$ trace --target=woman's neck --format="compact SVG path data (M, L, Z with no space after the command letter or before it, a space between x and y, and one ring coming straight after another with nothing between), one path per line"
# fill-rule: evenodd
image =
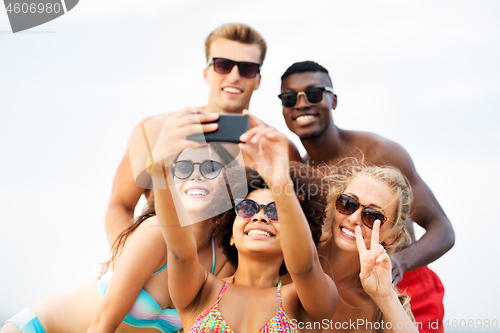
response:
M238 267L234 275L234 284L260 288L276 287L280 279L279 272L283 259L282 257L276 257L262 258L260 255L259 258L243 256L239 255L238 260Z
M330 236L318 249L322 262L324 271L337 282L352 282L353 285L358 285L360 281L359 280L360 267L359 254L356 252L347 252L338 248L332 236Z

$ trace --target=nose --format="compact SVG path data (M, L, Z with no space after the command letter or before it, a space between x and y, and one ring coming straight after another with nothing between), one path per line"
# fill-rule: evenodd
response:
M240 75L239 70L237 65L234 65L230 73L227 74L229 79L233 81L238 81L240 79Z
M270 222L265 214L264 209L265 209L264 207L260 207L258 213L252 218L252 222L259 222L266 223L266 224L270 223Z
M304 92L302 92L298 94L297 98L297 102L295 106L296 109L302 109L309 108L310 106L310 104L306 98L306 96Z
M353 225L359 225L361 226L363 224L362 219L362 214L361 216L362 209L358 209L352 214L348 216L347 220Z
M200 172L200 165L195 163L193 172L190 177L190 180L203 180L203 177Z

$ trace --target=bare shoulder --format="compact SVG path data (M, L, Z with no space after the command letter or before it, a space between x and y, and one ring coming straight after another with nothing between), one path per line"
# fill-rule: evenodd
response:
M136 230L130 235L130 240L136 240L157 248L162 248L164 252L166 249L166 244L164 240L160 225L156 216L151 216L153 217L148 218L138 226Z
M374 133L357 131L348 131L342 130L342 133L351 147L351 152L354 154L361 152L365 158L365 162L380 166L392 166L401 170L410 180L417 175L415 169L412 159L406 150L400 144Z

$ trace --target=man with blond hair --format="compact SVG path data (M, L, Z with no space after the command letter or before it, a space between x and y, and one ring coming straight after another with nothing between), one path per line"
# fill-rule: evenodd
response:
M207 104L203 107L197 108L200 112L213 113L241 113L245 109L249 108L250 99L254 91L259 88L261 77L260 70L266 55L267 48L266 43L261 34L248 25L240 23L227 23L213 30L206 39L205 46L207 65L203 72L204 81L211 86ZM150 196L152 191L140 187L136 184L133 173L128 149L116 172L111 196L106 215L106 229L108 241L112 244L119 234L128 226L140 197L144 194L147 200ZM154 117L149 117L139 124L140 125Z

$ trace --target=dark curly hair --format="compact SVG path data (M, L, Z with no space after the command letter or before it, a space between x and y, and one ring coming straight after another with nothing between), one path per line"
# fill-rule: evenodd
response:
M295 162L291 162L289 171L294 187L296 193L310 227L314 243L318 245L321 235L323 222L325 217L326 197L328 186L320 175L309 166L305 164ZM213 204L209 205L214 209L223 202L227 202L227 194L228 192L233 208L235 199L244 198L253 191L260 189L268 189L268 186L256 170L252 168L233 167L226 171L227 183L223 187L215 191L212 200ZM222 249L228 261L233 267L237 268L238 262L238 252L235 246L230 246L230 241L232 234L232 230L236 214L234 208L215 216L211 219L215 226L214 237L217 243ZM287 270L284 261L280 269L280 275L286 274ZM241 181L244 176L246 181Z

